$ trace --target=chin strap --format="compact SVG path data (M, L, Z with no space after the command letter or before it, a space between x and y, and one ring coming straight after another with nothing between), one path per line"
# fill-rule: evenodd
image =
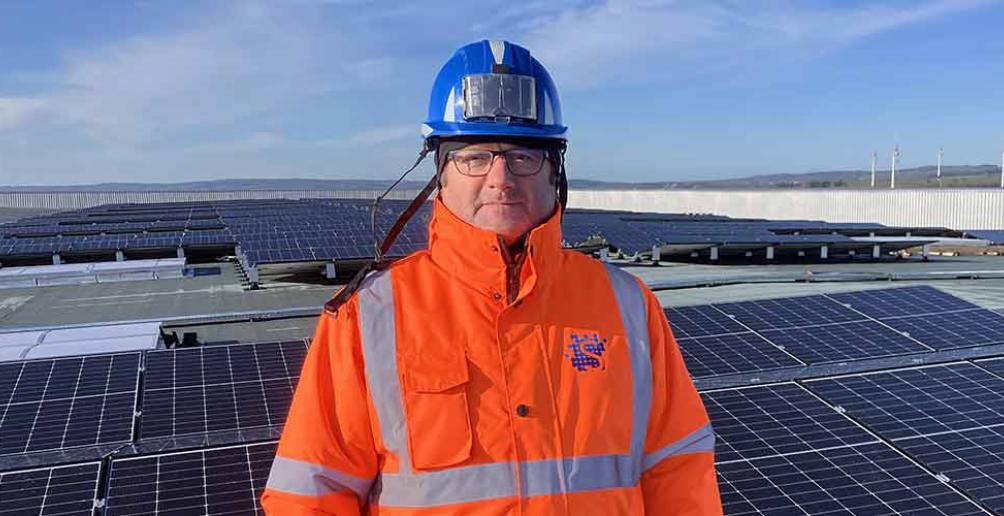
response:
M371 272L384 269L389 264L384 256L389 252L400 233L415 214L423 205L438 185L438 174L434 175L426 185L399 216L381 241L377 226L377 215L380 202L410 173L415 170L435 146L434 141L426 141L414 164L399 177L396 181L374 200L370 213L371 217L371 229L374 240L374 259L364 265L346 285L336 293L334 297L325 303L324 310L329 313L333 314L358 290L366 276Z
M557 187L557 195L561 208L561 217L563 218L566 209L568 194L568 184L565 163L565 153L567 149L567 143L561 142L556 159L556 169L558 170Z

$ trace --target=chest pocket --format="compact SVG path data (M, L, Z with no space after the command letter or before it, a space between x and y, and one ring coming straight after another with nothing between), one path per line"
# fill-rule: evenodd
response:
M462 349L452 349L443 353L413 355L405 357L403 367L404 373L403 386L409 446L413 467L417 470L431 470L458 464L470 458L472 449L472 434L467 395L469 376L467 358Z

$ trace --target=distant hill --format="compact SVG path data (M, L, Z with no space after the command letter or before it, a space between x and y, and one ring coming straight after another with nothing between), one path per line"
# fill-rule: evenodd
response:
M172 183L109 183L57 186L0 186L0 192L58 192L87 191L112 192L165 191L291 190L383 190L391 184L390 180L293 179L233 179ZM627 182L570 179L570 187L574 189L791 189L814 188L866 188L870 186L870 171L849 170L786 174L770 174L731 179L700 181ZM972 166L943 166L942 186L950 187L994 187L1000 185L1000 168L995 165L976 165ZM937 187L936 166L926 166L897 170L897 187L908 188ZM424 186L424 181L404 181L397 188L416 191ZM887 187L889 183L889 170L877 171L877 187Z
M385 189L393 182L389 180L337 180L293 178L289 179L232 179L171 183L108 183L56 186L0 186L0 191L13 192L105 191L110 192L169 191L221 191L244 190L372 190ZM405 181L398 187L406 189L421 189L425 182Z
M678 181L634 183L585 180L570 180L571 188L590 189L627 188L632 189L790 189L813 188L870 188L870 171L860 170L849 170L783 174L767 174L731 179L700 181ZM952 187L992 187L1000 185L1000 167L995 165L977 165L973 166L942 166L942 185ZM937 187L937 166L925 166L897 170L897 188ZM889 186L890 170L876 170L876 187Z

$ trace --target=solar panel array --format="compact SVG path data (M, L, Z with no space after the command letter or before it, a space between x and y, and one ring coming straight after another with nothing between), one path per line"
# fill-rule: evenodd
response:
M341 260L361 260L373 257L375 236L372 226L371 201L322 199L306 199L297 201L271 201L267 203L251 203L218 208L221 217L240 244L242 258L250 267L262 263L301 262ZM389 256L400 257L427 247L427 226L431 211L427 204L419 210L400 234ZM404 201L383 201L376 213L377 236L382 236L394 223L398 214L408 205Z
M362 199L260 199L252 200L107 205L24 219L0 225L0 254L9 261L58 254L68 256L94 256L114 251L150 253L155 250L170 254L178 248L190 250L226 248L237 249L244 264L251 267L259 264L369 259L373 256L374 240L370 211L371 201ZM774 221L702 215L677 215L568 209L562 221L565 245L590 250L610 246L628 254L647 253L655 247L663 248L662 254L682 254L714 246L759 249L777 245L780 250L830 247L829 254L870 249L875 242L854 241L852 236L875 234L894 236L956 235L944 228L896 228L873 224L833 224L820 221ZM427 224L432 212L427 202L404 229L388 256L401 257L427 246ZM377 236L385 234L408 202L388 199L382 202L375 216ZM881 242L888 251L919 245L923 241L902 242L892 238Z
M274 439L283 424L307 349L306 340L281 342L245 344L0 363L0 514L92 514L94 507L103 507L103 514L190 513L209 506L211 514L260 514L259 499L275 449ZM107 469L94 459L108 460Z
M58 254L65 255L84 255L114 251L174 250L178 248L196 249L202 247L233 247L236 239L218 216L211 203L159 203L157 204L108 205L27 218L14 222L0 225L0 256L17 257Z
M704 305L666 309L668 319L673 322L679 344L694 378L773 370L887 357L893 357L967 348L986 347L1004 343L1004 316L980 307L929 286L919 286L856 292Z
M666 311L694 376L706 370L707 352L722 357L724 350L699 346L699 353L688 353L694 342L719 336L756 335L765 337L758 349L769 346L789 352L805 365L788 369L787 381L743 387L764 370L749 364L749 350L738 348L727 372L736 386L703 390L702 396L717 433L716 458L725 514L1004 514L1004 358L964 360L974 355L1004 355L1004 346L993 346L1004 338L1004 331L996 326L1003 317L934 288L923 286L670 309ZM996 316L993 324L979 323L984 332L969 340L953 324L919 326L908 336L890 322L957 317L964 321L976 314ZM829 375L818 365L863 362L865 372ZM887 355L915 357L894 367L874 358ZM938 357L933 365L913 365L927 357ZM731 372L742 368L746 376Z
M927 286L862 292L666 309L717 433L716 463L726 514L1004 514L1004 346L958 343L940 333L905 336L885 323L925 315L974 313L983 309ZM161 513L260 514L259 498L275 451L275 441L307 350L305 341L222 346L10 363L0 366L0 409L5 416L3 445L10 450L0 457L0 512L66 513L137 514ZM74 412L64 421L41 415L40 405L100 400L106 405L116 395L133 400L126 418L131 433L104 437L87 424L95 418L82 418L77 431L66 433ZM78 451L117 441L123 448L82 460ZM861 370L834 374L834 364L861 364ZM771 370L787 372L783 380L756 380ZM888 366L886 356L910 358L903 364ZM8 446L7 434L29 436ZM938 362L916 366L932 356ZM11 407L34 406L19 413Z
M987 369L971 361L805 381L806 386L871 430L882 436L915 460L941 475L944 481L954 485L992 511L1004 513L1004 407L1004 378L990 371L999 360L991 363Z

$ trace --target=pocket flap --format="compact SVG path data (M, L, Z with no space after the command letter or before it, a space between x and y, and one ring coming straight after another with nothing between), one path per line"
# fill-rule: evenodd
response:
M427 354L416 354L405 357L403 366L404 374L404 389L409 392L423 392L430 393L443 392L467 383L469 379L468 365L466 354L461 348L457 350L433 355Z

